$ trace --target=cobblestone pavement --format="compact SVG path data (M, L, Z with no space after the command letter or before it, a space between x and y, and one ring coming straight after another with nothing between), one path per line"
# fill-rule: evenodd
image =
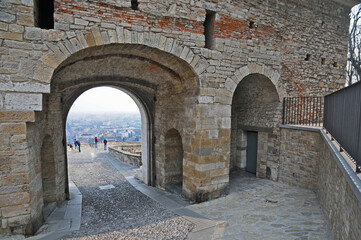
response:
M62 239L169 239L185 239L195 225L172 212L165 209L158 203L143 194L134 188L124 177L119 171L117 171L107 159L108 153L95 150L89 150L89 152L78 153L74 151L69 153L69 174L72 181L76 184L83 196L83 202L81 226L80 230L62 237ZM100 187L106 188L103 191Z
M328 233L326 220L324 217L315 193L309 190L291 186L281 183L263 179L255 178L254 175L239 171L232 174L230 180L230 194L225 197L199 204L188 206L187 208L215 220L222 220L228 223L222 238L228 240L234 239L241 240L265 239L269 240L273 239L277 240L286 239L330 239Z

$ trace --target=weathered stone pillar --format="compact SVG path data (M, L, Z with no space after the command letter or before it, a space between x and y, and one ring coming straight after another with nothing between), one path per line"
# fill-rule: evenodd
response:
M230 140L230 106L221 104L207 105L209 104L200 104L197 108L199 122L197 124L197 130L192 138L190 147L186 150L188 158L184 166L184 184L183 191L186 196L198 202L206 201L220 196L227 188L229 181Z
M26 232L31 233L32 224L31 217L37 215L33 208L31 199L35 196L36 192L32 192L37 187L32 184L35 169L31 168L31 157L26 136L27 129L26 122L34 122L35 116L33 111L0 111L0 126L1 130L0 135L0 217L0 235L14 233L23 234Z

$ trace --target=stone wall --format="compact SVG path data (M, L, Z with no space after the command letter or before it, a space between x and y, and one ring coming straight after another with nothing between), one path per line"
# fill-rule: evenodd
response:
M295 0L211 1L193 1L183 0L153 1L145 0L139 1L138 10L131 10L129 1L55 0L54 29L40 29L34 25L34 2L30 0L9 0L0 2L0 178L0 201L1 234L34 232L42 222L43 197L41 189L42 179L40 164L42 139L49 134L54 146L56 198L59 203L65 199L67 192L67 161L65 145L65 123L68 112L75 99L86 90L99 86L110 86L125 90L138 99L147 119L147 141L149 161L143 181L156 186L165 187L165 134L171 128L177 129L182 137L183 151L183 192L187 197L197 201L204 201L220 196L227 187L229 182L232 103L233 95L239 83L248 75L257 74L264 76L273 84L280 99L285 96L324 95L340 88L344 85L350 5L346 6L337 1ZM267 168L276 169L279 146L276 128L269 132L263 132L260 141L259 177L267 176ZM207 9L216 12L213 34L214 42L212 49L205 48L204 23ZM255 118L251 114L246 120ZM274 117L272 113L265 117Z
M183 150L182 139L179 133L176 129L170 129L165 136L165 183L167 184L182 183L183 179Z
M108 142L108 146L111 147L132 153L140 154L142 151L142 143L140 142Z
M281 132L280 160L279 164L280 164L279 180L286 183L314 190L316 190L317 183L319 172L320 158L320 154L323 149L322 148L323 140L318 129L301 128L297 130L293 128L289 128L281 127L280 134Z
M109 154L122 162L136 167L140 167L142 164L141 154L133 154L128 152L113 148L114 147L108 147Z
M354 240L359 239L361 232L360 224L361 222L361 182L360 178L341 155L336 148L323 131L317 129L303 128L298 128L283 126L281 129L281 146L280 167L279 180L294 185L314 190L318 197L322 209L328 222L328 226L333 239L350 239Z
M361 185L360 174L356 175L355 171L351 168L335 147L325 141L326 135L322 132L322 142L320 148L320 159L318 175L316 183L316 191L325 215L328 221L328 226L333 235L334 239L340 239L344 240L349 239L356 240L360 238L361 234Z

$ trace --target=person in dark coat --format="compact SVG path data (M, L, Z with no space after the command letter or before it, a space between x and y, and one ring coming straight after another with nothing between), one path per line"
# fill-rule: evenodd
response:
M81 152L81 144L79 140L77 142L79 152Z
M107 140L105 139L103 140L104 146L104 150L107 150Z

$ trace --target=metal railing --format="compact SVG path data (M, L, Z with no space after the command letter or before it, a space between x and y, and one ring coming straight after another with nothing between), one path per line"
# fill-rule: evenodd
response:
M332 135L332 140L336 140L340 146L340 151L344 151L356 165L356 172L361 172L361 100L361 81L348 87L344 88L325 97L324 118L324 128Z
M318 126L322 126L323 120L323 115L324 97L287 97L283 99L283 114L282 123L285 124L299 125Z

